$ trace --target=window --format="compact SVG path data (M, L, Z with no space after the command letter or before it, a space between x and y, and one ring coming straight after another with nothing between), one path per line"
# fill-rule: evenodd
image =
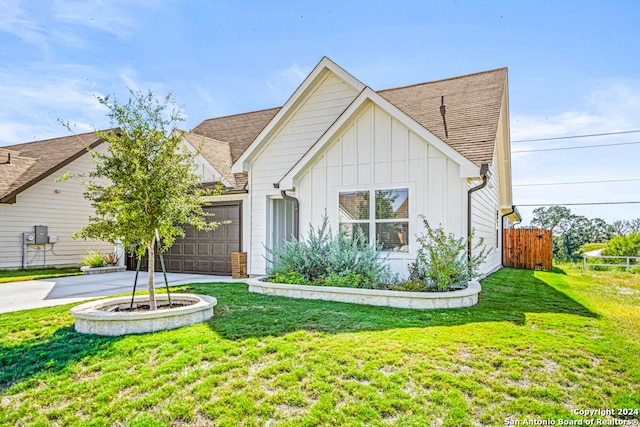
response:
M408 198L408 189L373 190L344 192L339 192L339 217L341 230L348 236L353 236L360 231L370 243L372 232L377 243L382 245L383 250L408 252L409 221Z

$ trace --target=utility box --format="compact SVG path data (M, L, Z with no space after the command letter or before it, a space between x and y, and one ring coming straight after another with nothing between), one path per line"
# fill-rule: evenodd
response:
M42 225L36 225L35 228L35 244L40 245L44 245L48 243L48 226Z

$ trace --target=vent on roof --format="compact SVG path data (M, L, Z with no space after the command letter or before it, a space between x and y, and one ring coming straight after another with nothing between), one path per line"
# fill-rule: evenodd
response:
M440 113L442 117L444 126L445 136L447 139L448 137L448 132L446 120L445 114L446 116L446 107L444 103L444 96L442 96L441 99L441 106L439 107Z

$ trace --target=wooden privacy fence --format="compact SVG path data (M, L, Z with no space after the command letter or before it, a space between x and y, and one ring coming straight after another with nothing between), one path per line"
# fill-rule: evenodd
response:
M503 262L505 266L523 269L548 270L552 270L552 259L553 251L551 230L541 229L520 228L516 229L505 229L503 237Z

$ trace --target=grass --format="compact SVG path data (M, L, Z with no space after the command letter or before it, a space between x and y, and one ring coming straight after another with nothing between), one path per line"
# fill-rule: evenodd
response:
M36 268L13 270L0 270L0 283L34 280L40 279L51 278L66 276L80 275L82 273L78 267L71 268Z
M626 273L586 272L565 265L561 271L545 272L504 269L484 280L479 305L466 309L420 311L290 299L248 293L245 285L221 283L182 286L176 291L209 294L219 299L212 321L172 331L115 338L75 334L67 306L0 315L0 425L240 426L439 426L506 425L506 420L580 419L573 410L640 408L640 278Z

